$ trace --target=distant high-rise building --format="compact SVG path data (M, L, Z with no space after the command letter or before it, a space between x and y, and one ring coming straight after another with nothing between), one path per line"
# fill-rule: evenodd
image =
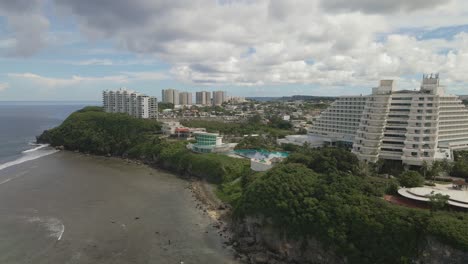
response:
M210 105L211 103L211 93L207 91L199 91L201 92L196 92L196 104L199 105Z
M188 92L180 92L179 95L179 104L182 105L192 105L192 93Z
M179 105L179 91L174 89L163 89L162 92L162 102L167 103L171 103L175 105Z
M158 107L157 102L157 98L138 93L134 91L123 88L114 91L108 90L103 91L103 107L105 111L109 113L126 113L134 117L139 118L157 118Z
M222 91L213 91L212 101L213 105L222 105L223 102L225 102L226 96L226 92Z

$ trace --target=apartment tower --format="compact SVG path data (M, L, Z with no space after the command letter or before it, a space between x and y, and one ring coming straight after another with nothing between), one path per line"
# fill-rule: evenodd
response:
M162 102L167 103L171 103L175 105L179 105L179 91L174 89L163 89L162 92Z
M211 93L207 91L199 91L201 92L196 92L196 104L199 105L210 105L211 103Z
M139 118L157 118L158 107L157 98L138 93L134 91L123 88L114 91L108 90L103 91L103 107L105 112L112 113L126 113L134 117Z
M222 105L223 102L225 102L226 96L226 92L222 91L213 91L212 101L213 105L217 106Z
M179 104L182 105L192 105L192 93L188 92L180 92L179 95Z

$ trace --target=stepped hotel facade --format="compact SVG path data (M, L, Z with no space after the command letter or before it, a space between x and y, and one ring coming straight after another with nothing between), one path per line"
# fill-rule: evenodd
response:
M346 96L340 97L316 119L309 131L310 135L326 138L331 144L339 142L352 146L352 152L356 154L360 160L375 162L380 159L400 160L403 164L421 166L424 162L431 163L437 160L453 160L453 151L458 150L468 149L468 111L458 96L446 93L444 88L439 83L439 74L424 75L420 89L412 91L406 90L395 90L395 82L391 80L380 80L380 85L372 90L372 94L364 96Z

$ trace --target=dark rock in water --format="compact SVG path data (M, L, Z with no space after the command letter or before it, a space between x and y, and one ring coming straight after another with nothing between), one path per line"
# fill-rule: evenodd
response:
M133 219L138 220L140 219L140 217L136 217Z
M269 263L269 259L267 254L260 252L258 253L252 254L251 258L253 261L253 263Z
M250 246L254 244L255 242L255 238L253 237L244 237L240 239L239 238L239 243L243 244L244 245L248 245Z

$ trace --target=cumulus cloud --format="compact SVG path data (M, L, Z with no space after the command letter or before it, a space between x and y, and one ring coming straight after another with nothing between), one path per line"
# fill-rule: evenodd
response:
M9 0L0 0L0 15L5 17L8 25L8 29L12 32L12 42L7 48L6 54L8 55L28 57L34 54L45 46L49 22L43 14L41 9L43 2L42 0L17 0L13 1Z
M17 80L30 82L40 87L53 88L62 88L74 86L91 84L104 83L124 84L128 83L132 81L153 80L161 80L166 79L169 77L163 73L157 72L125 72L117 75L101 76L97 77L87 76L82 76L76 75L68 78L64 78L48 77L32 73L26 72L28 73L9 73L6 75L10 78Z
M188 83L205 84L263 85L276 84L315 84L331 86L344 85L373 85L379 79L439 71L451 83L468 82L468 76L462 73L468 69L466 34L460 33L451 38L420 39L400 31L402 27L417 27L421 30L430 30L442 26L452 26L461 21L465 21L468 4L463 0L403 0L385 1L363 0L239 0L231 1L195 0L191 1L175 0L79 0L52 0L59 14L72 16L83 34L90 39L102 39L114 41L117 48L130 51L144 58L157 58L169 64L171 76ZM39 42L42 35L33 34L46 30L48 23L40 11L42 0L0 1L1 14L13 14L8 17L9 26L17 29L15 41L18 54L32 54L39 45L30 45L25 39L32 34L32 43ZM38 80L49 86L73 84L98 80L88 77L77 77L58 79L27 74L22 76L10 76ZM121 82L139 78L161 78L151 73L119 73L107 81ZM91 59L74 62L79 65L129 65L106 59ZM31 28L23 27L20 17L29 14L37 22ZM3 45L11 45L11 41L4 40ZM410 85L414 80L402 80Z
M322 0L321 3L325 10L334 11L358 11L366 13L386 13L403 12L407 12L425 9L431 9L437 6L446 4L452 0L392 0L390 1L380 0L374 1L376 0Z
M0 92L1 92L9 88L9 84L7 83L0 83Z

